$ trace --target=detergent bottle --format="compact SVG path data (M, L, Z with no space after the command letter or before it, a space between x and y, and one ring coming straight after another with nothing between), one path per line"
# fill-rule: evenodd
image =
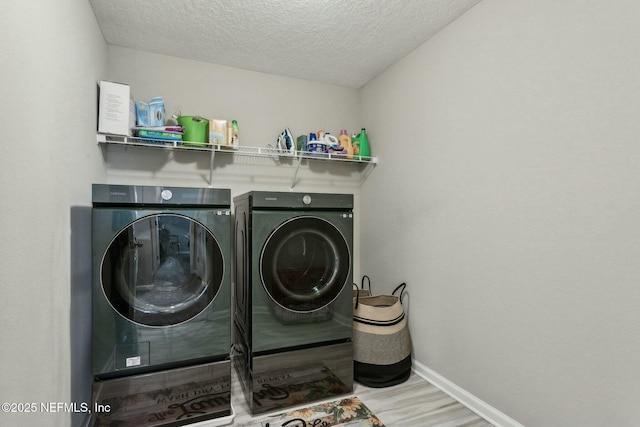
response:
M367 157L371 156L370 145L369 147L368 137L367 137L365 128L362 128L360 133L356 137L358 141L359 150L359 154L358 155Z
M339 143L343 150L346 151L347 158L351 159L353 157L354 153L354 149L352 143L351 137L346 133L348 132L344 129L339 132L341 133L340 134L338 138L339 142Z

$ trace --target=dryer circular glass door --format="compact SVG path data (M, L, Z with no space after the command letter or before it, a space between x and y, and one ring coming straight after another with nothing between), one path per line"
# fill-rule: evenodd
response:
M348 244L339 230L329 222L320 218L307 216L293 218L282 224L270 234L263 247L260 260L260 270L262 283L267 293L273 301L285 309L297 312L308 312L318 310L328 305L338 296L345 285L350 271L351 259Z
M220 246L209 230L202 224L186 216L175 214L154 214L138 219L117 234L108 247L104 255L101 267L101 281L105 296L116 311L131 321L150 326L165 326L174 325L187 321L200 313L213 301L221 286L223 275L223 258Z

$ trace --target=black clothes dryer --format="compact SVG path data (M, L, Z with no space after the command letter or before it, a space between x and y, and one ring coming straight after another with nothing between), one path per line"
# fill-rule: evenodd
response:
M353 194L288 193L280 192L251 192L234 198L235 229L234 248L234 361L249 405L254 414L352 391L353 380L352 333Z

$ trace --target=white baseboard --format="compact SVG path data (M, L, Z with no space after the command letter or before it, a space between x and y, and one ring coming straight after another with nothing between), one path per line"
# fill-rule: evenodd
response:
M524 426L457 385L426 366L414 360L412 369L415 373L465 406L492 424L497 427L524 427Z

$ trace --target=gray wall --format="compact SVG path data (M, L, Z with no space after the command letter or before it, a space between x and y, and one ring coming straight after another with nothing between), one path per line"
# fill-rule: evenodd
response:
M360 90L260 73L111 46L109 50L109 79L129 84L135 99L147 101L155 96L164 96L167 118L180 111L185 116L198 115L204 117L239 121L241 145L265 148L268 144L275 145L278 135L287 126L295 136L323 129L337 135L342 127L352 131L361 126L359 112ZM175 182L184 185L208 185L210 157L202 153L192 156L182 152L165 152L145 149L128 151L119 155L112 150L106 154L109 181L146 183ZM216 187L232 187L234 195L253 189L268 189L276 191L289 191L295 163L274 158L260 159L217 153L213 179ZM359 168L347 165L334 165L324 162L310 162L304 161L294 189L302 191L359 192Z
M636 1L526 1L485 0L364 88L362 114L381 164L363 185L361 208L366 215L362 226L362 271L370 275L378 289L406 281L410 289L409 310L417 360L527 426L637 426L639 416L640 292L640 143L640 55L640 7Z
M86 373L89 368L87 307L90 302L86 280L89 276L90 231L86 207L90 205L90 182L106 179L95 141L96 111L96 80L106 76L106 46L88 2L53 2L37 0L33 2L4 2L0 27L1 91L0 115L4 124L0 170L2 217L0 224L0 298L3 304L0 315L0 402L80 402L89 400L88 388L90 379ZM38 405L36 414L0 414L0 426L68 426L82 421L82 414L73 417L68 413L43 413Z

